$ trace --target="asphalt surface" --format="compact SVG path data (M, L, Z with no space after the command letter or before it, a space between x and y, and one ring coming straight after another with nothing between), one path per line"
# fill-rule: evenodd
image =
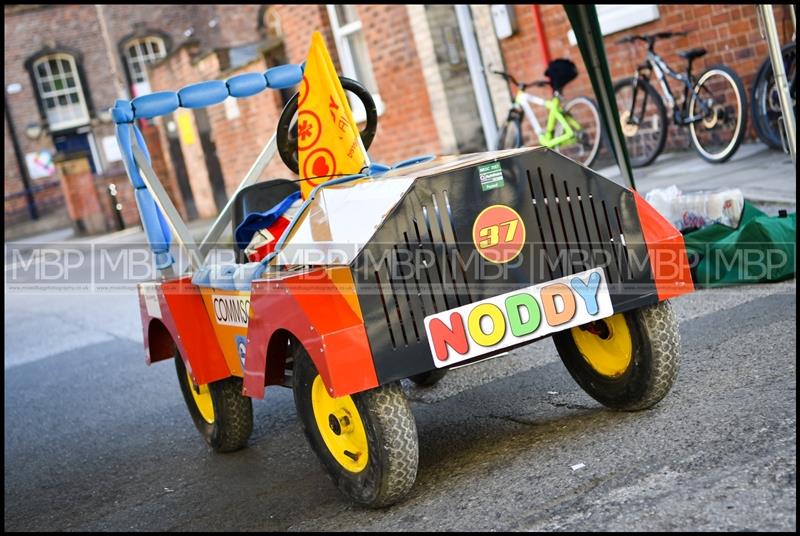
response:
M7 263L5 317L5 530L796 530L796 282L700 291L674 300L682 339L682 367L672 392L652 410L636 413L609 412L582 392L566 372L549 340L538 342L500 358L451 372L437 387L423 390L406 386L419 431L420 464L417 482L406 502L376 512L352 505L335 490L307 445L296 419L291 390L270 387L264 401L255 401L255 429L247 449L229 455L214 455L199 437L185 408L171 363L144 366L136 296L130 289L110 287L90 292L45 293L11 288Z

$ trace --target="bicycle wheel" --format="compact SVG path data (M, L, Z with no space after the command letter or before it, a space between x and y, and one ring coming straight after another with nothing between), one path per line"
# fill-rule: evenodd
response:
M576 141L573 143L556 146L555 150L564 155L587 167L591 166L595 160L599 151L603 135L599 113L596 103L589 98L581 96L571 100L564 107L564 114L567 119L573 119L581 128L575 132ZM563 132L563 125L557 121L555 128L554 137L559 137Z
M507 119L498 131L497 140L497 149L504 149L517 148L521 147L522 141L520 120L512 119Z
M694 92L690 98L688 112L690 117L704 113L698 101L703 100L708 110L702 118L689 124L691 142L702 159L714 163L720 163L729 159L736 151L743 140L747 125L746 100L743 86L738 76L729 68L719 64L708 69L698 79Z
M751 91L751 113L755 129L759 138L772 149L783 150L783 145L781 137L782 126L781 128L782 112L779 97L771 62L769 56L760 67ZM796 66L796 46L793 42L783 47L782 54L794 110L796 115L795 82Z
M662 98L651 84L645 80L629 77L621 80L614 84L614 89L617 102L622 130L625 139L631 166L635 168L647 166L653 162L663 150L666 142L668 129L666 111ZM638 85L635 94L636 102L633 102L635 81Z

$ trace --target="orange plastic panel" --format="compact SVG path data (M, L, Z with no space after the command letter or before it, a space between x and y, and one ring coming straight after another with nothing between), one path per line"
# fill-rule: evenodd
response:
M680 232L674 227L640 196L637 192L633 191L644 239L646 243L659 300L663 300L691 292L694 288L684 241Z

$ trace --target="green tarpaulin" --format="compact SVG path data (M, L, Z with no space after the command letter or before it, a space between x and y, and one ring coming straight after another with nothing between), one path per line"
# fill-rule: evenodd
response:
M736 230L717 223L686 234L684 238L689 259L693 266L692 273L696 286L710 287L776 281L793 277L795 273L796 227L796 212L784 217L770 217L745 201L742 218Z

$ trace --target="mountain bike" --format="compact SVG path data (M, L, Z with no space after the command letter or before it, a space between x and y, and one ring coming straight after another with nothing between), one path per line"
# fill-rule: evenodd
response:
M758 136L765 144L774 149L782 150L784 146L782 134L784 127L782 123L782 111L771 62L768 56L759 69L751 91L751 111L754 125ZM782 48L782 53L790 94L796 117L796 96L795 87L796 59L796 45L793 41Z
M692 145L701 157L712 163L720 163L729 159L740 146L746 131L746 96L741 80L733 70L724 65L711 66L699 76L692 75L692 62L706 54L705 48L695 48L677 54L688 61L685 73L675 72L653 49L658 40L687 35L686 32L661 32L648 35L633 35L620 39L616 43L630 43L641 41L647 43L647 59L637 67L635 76L622 79L614 84L621 124L632 167L648 166L664 150L668 130L665 98L672 112L672 121L677 126L688 127ZM684 86L681 105L678 104L666 80L666 75L678 81ZM663 99L649 81L654 72L663 94Z
M492 72L503 77L517 88L513 103L506 120L498 132L498 149L517 148L523 146L522 133L522 119L527 118L534 130L541 145L553 149L585 166L590 167L597 157L603 135L597 104L589 97L579 96L562 105L563 97L561 93L565 85L578 76L574 62L559 58L550 63L545 73L548 79L520 83L509 73L498 71ZM547 87L551 87L553 93L549 100L526 92L528 87ZM548 111L546 126L542 127L532 109L530 104L543 107Z

